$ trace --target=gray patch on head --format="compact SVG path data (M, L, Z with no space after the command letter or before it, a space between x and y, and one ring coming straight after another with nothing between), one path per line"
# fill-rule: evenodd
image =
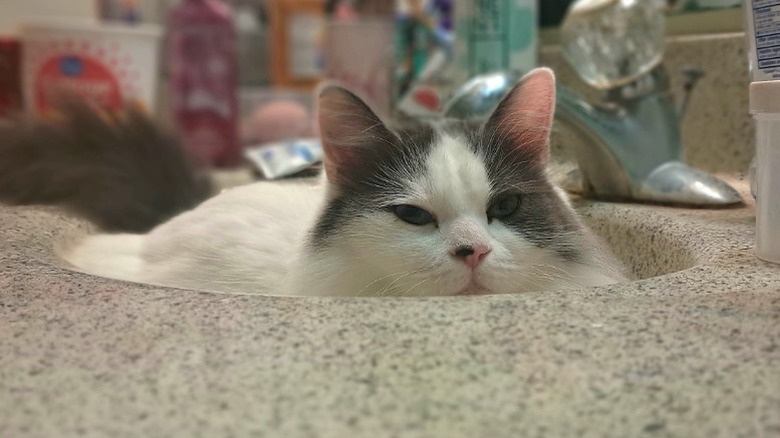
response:
M338 195L328 203L312 231L309 244L314 248L322 248L327 246L331 238L335 235L354 218L369 212L380 211L386 207L379 200L404 195L408 190L409 179L421 175L425 170L425 162L432 149L435 136L432 127L421 125L416 127L394 132L396 136L392 138L374 139L372 144L367 144L373 152L370 162L366 163L366 167L358 169L346 170L350 183L340 188Z

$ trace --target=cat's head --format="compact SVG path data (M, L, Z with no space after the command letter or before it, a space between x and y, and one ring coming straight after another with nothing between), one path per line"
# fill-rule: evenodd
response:
M309 248L321 277L329 277L334 293L353 294L429 295L507 293L541 289L569 282L579 275L566 269L582 261L581 225L561 194L547 178L548 145L555 100L554 76L549 69L537 69L525 76L503 100L487 121L444 121L435 125L392 131L358 97L340 87L326 87L320 94L320 129L324 149L329 194L327 204L310 237Z

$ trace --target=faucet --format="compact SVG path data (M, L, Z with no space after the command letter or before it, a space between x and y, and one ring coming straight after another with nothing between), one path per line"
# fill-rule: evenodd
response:
M686 71L685 95L678 106L670 91L668 76L662 63L648 74L626 85L608 90L600 104L590 105L580 96L561 84L557 88L557 119L578 134L579 141L574 145L581 175L583 195L596 198L705 207L731 206L742 203L742 198L736 190L715 176L689 166L682 161L683 152L680 133L680 126L691 90L701 74L695 70Z
M728 206L742 203L742 198L735 189L714 176L683 163L680 127L692 89L704 72L696 69L685 69L684 95L679 104L674 101L663 61L663 50L665 42L665 17L656 2L605 0L575 0L570 6L560 30L564 57L585 83L603 92L599 103L590 103L566 86L557 84L555 121L569 127L577 134L574 149L579 165L580 187L573 190L595 198L704 207ZM477 76L462 86L454 95L445 111L445 116L454 117L484 116L493 109L519 78L516 72L499 72Z
M689 166L681 161L682 155L680 124L690 91L701 74L695 70L686 71L686 94L678 106L670 91L668 76L662 63L647 74L625 85L607 90L601 102L592 105L575 92L561 83L556 86L556 121L565 125L575 132L579 140L573 145L579 166L581 187L567 187L570 191L579 192L588 197L609 200L629 201L703 207L724 207L742 203L742 198L736 190L715 176ZM457 118L486 117L521 76L507 72L497 72L476 76L459 88L445 108L444 116Z

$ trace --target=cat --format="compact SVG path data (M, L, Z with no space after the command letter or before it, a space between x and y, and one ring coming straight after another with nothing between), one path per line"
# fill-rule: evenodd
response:
M563 192L548 178L549 138L555 103L555 79L551 69L539 68L525 75L486 120L444 120L411 128L391 129L359 97L336 85L324 86L319 94L319 126L325 156L323 177L315 184L296 182L260 182L226 190L143 234L94 234L62 250L62 256L80 271L117 279L213 292L333 296L381 295L404 296L472 295L566 289L611 284L625 280L621 266L581 222Z

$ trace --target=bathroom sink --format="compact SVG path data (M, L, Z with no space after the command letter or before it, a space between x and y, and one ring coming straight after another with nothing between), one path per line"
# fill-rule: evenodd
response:
M89 225L52 208L0 206L0 413L0 434L17 437L94 435L99 436L420 436L774 436L780 434L780 379L780 268L754 257L755 209L748 196L746 206L725 210L705 210L573 200L586 223L608 243L637 279L628 283L588 289L469 297L337 298L226 295L157 287L111 280L72 271L53 251L54 244L89 232ZM690 163L715 173L735 174L746 169L753 155L752 127L747 110L744 34L679 38L664 56L678 66L694 63L708 72L693 100L682 131ZM560 46L542 48L541 64L554 66L564 84L577 81L560 55ZM553 141L553 157L566 151ZM225 185L242 183L226 174ZM744 182L734 183L743 192Z
M717 217L717 213L704 210L691 210L658 206L602 202L583 199L573 195L573 204L587 226L606 242L618 259L627 267L632 279L643 280L684 271L706 262L711 257L715 257L723 249L723 244L708 244L706 229L719 226L705 219L700 225L694 225L697 217ZM54 239L54 248L65 247L91 230L90 226L78 220L69 220L70 226L63 228ZM217 180L226 187L247 183L247 178L234 175L221 175ZM745 215L745 209L723 211L722 217ZM54 255L54 264L71 271L71 265ZM749 228L741 231L748 240ZM300 182L308 184L309 177ZM738 229L733 229L731 233L739 233ZM749 219L743 225L748 226Z
M594 436L637 436L645 432L689 436L753 436L757 429L780 431L780 382L773 378L780 360L780 268L758 261L752 253L755 226L753 205L725 210L700 210L573 199L573 203L587 225L603 238L635 277L631 282L601 287L507 295L429 297L335 298L219 294L122 282L76 272L55 254L54 247L91 231L89 225L54 208L0 206L0 413L0 429L10 436L64 436L96 431L129 436L315 436L577 436L587 431ZM246 179L225 173L217 179L222 187L245 183Z
M694 267L717 255L722 243L708 242L706 230L723 226L711 221L716 217L743 217L747 229L742 230L743 238L750 239L750 210L745 208L723 211L720 215L713 211L684 209L651 205L602 202L585 199L571 194L573 204L587 226L606 242L616 256L626 267L634 280L643 280L683 271ZM68 219L53 239L55 249L64 248L90 231L91 227L80 220ZM214 174L218 187L227 188L253 182L250 173L230 171ZM50 261L64 269L72 270L72 266L54 254ZM553 175L561 175L569 164L555 163L553 167ZM297 180L303 183L315 183L317 179L308 177ZM732 181L745 192L748 188L744 182ZM733 228L731 233L738 234L740 229Z

